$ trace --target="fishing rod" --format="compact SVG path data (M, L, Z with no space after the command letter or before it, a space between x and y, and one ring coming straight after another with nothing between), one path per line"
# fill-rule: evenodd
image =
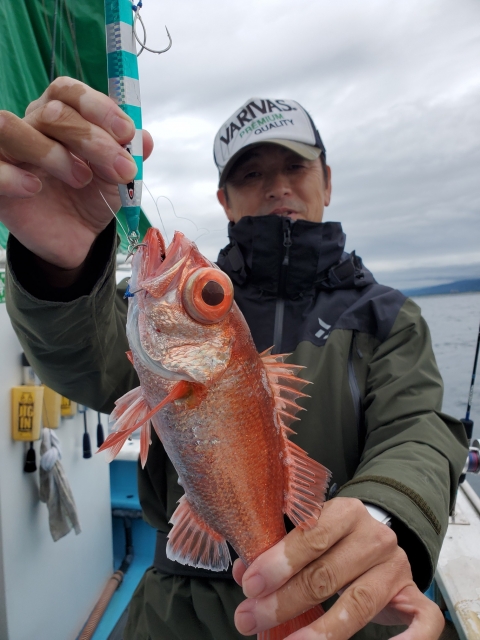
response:
M459 482L464 482L466 472L479 474L480 470L480 451L479 444L477 440L474 441L472 446L472 440L474 423L470 417L476 373L480 348L480 326L479 326L472 374L467 404L466 417L460 420L464 426L470 447L465 467Z

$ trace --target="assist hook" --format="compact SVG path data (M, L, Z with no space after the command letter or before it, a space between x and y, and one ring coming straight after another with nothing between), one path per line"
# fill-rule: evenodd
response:
M132 7L135 14L133 29L134 35L137 41L141 48L136 57L140 56L144 49L152 53L161 54L167 52L171 47L173 43L169 32L167 27L165 25L166 32L169 39L169 44L165 49L161 50L153 50L146 46L147 35L145 25L140 14L140 10L143 5L142 0L138 0L140 1L136 5L132 3ZM143 43L140 39L137 34L136 26L137 20L141 23L142 28L143 32Z

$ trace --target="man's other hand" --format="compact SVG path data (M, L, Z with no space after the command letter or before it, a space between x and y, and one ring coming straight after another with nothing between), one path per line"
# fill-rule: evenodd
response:
M408 625L408 630L398 636L399 640L437 640L442 632L444 620L439 608L419 591L412 579L410 564L404 551L398 546L395 533L387 526L372 518L361 501L349 498L335 498L325 504L321 517L312 529L306 530L295 529L276 545L259 556L247 570L239 559L234 566L234 578L242 586L247 599L236 609L235 622L238 630L245 635L250 635L273 627L324 601L340 591L341 595L331 609L309 626L289 636L289 640L346 640L370 622L392 625Z
M131 140L134 134L134 123L110 98L80 82L66 77L61 77L53 81L40 98L29 105L23 120L8 111L0 111L0 219L22 244L48 263L64 269L76 269L83 263L95 238L111 222L112 214L101 195L100 190L114 211L120 207L117 184L131 181L137 172L135 162L122 146ZM148 158L153 148L152 137L144 131L144 157Z

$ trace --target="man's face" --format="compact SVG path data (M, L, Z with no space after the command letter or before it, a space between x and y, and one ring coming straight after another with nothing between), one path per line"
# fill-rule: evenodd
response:
M330 168L328 167L328 184L326 184L320 159L306 160L287 148L274 144L264 144L247 151L238 161L227 176L226 188L220 188L217 193L218 200L223 207L230 221L237 222L244 216L253 216L276 215L315 222L322 222L324 207L330 203L331 189Z

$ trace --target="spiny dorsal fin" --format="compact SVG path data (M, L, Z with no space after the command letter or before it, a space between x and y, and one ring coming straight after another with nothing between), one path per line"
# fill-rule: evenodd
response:
M293 422L300 419L295 415L304 408L296 404L296 399L300 397L309 397L299 389L310 383L298 377L296 373L305 367L287 363L283 360L291 354L271 354L270 349L260 355L266 370L267 376L274 398L274 403L277 421L280 426L281 434L285 442L285 455L283 460L285 467L285 496L284 511L295 525L301 528L307 528L314 525L320 514L331 474L324 466L310 458L306 452L288 439L288 435L296 433L289 427Z
M300 420L296 416L297 412L304 409L296 404L296 399L300 397L309 397L308 395L299 390L311 383L298 377L295 373L305 368L299 365L289 364L285 363L284 359L292 354L270 354L271 348L260 355L266 370L268 380L274 396L276 414L281 427L292 433L294 433L288 428L293 421Z

